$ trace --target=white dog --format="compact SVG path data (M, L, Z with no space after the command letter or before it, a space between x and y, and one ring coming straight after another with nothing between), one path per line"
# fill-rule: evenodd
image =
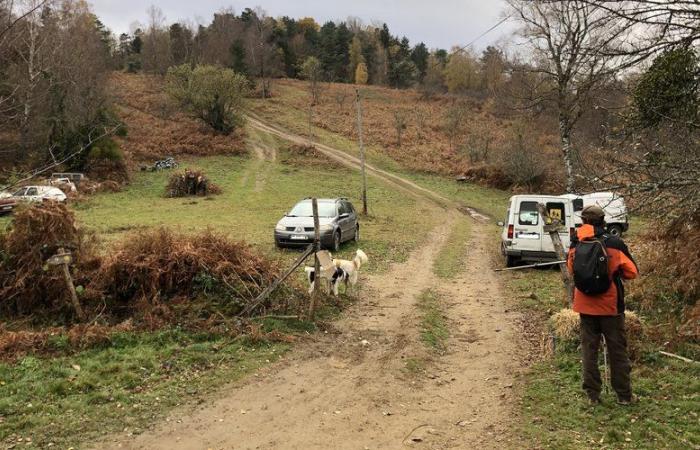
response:
M368 262L368 256L363 251L358 249L352 261L335 259L333 261L334 265L338 268L343 270L347 274L347 278L344 280L346 285L346 291L349 284L351 289L355 287L358 281L360 268Z
M333 263L336 269L329 282L335 296L338 296L338 289L341 282L345 283L347 293L348 285L351 289L355 287L358 281L360 268L368 262L368 256L361 250L358 249L353 260L347 260L333 259ZM306 267L305 269L310 286L309 289L309 294L313 293L314 289L315 271L314 267Z

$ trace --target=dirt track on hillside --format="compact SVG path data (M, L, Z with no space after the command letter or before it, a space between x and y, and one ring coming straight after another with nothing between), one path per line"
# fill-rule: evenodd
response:
M175 411L167 421L137 437L113 437L98 448L165 449L300 449L498 448L511 447L509 430L512 423L512 379L519 367L514 323L518 319L508 308L497 279L489 269L489 233L482 221L475 220L464 271L451 281L438 280L432 272L433 262L461 213L444 204L435 208L435 214L445 214L445 221L427 236L424 245L415 251L406 263L394 265L383 275L360 277L363 287L358 300L326 334L316 337L314 342L299 347L279 363L267 368L245 381L222 390L215 399ZM430 350L420 341L418 297L426 288L439 292L451 333L446 354L440 355ZM420 196L420 192L403 183L402 188ZM410 370L420 360L422 370Z

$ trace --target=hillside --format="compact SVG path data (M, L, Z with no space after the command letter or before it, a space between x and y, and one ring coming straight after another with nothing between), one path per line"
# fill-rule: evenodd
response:
M495 106L492 101L442 95L425 98L415 89L400 90L374 86L361 87L362 95L363 139L370 150L387 157L405 170L454 176L469 173L484 184L504 187L518 183L504 178L511 176L509 161L518 162L517 132L524 134L528 152L535 152L549 180L548 186L556 185L561 175L561 165L555 136L540 133L536 123L525 124L511 118L504 118L494 113ZM304 135L309 133L310 98L309 83L288 78L274 81L272 98L253 102L253 109L259 116ZM321 83L319 101L312 109L312 126L357 142L357 113L355 103L355 86L337 83ZM402 128L400 146L397 128Z
M227 136L215 133L205 125L185 114L172 104L164 90L163 78L158 76L113 72L109 81L109 89L112 95L116 112L119 118L126 124L127 136L119 139L120 146L128 160L136 162L150 162L170 156L242 155L246 152L243 131Z

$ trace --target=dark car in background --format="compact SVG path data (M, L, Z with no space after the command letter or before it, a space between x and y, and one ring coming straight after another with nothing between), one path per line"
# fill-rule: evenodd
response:
M16 206L17 201L11 194L4 192L0 192L0 215L7 214L11 213Z
M321 246L326 249L337 252L342 243L350 240L359 241L360 237L360 226L358 220L358 215L353 205L345 198L338 198L334 199L318 199ZM311 199L305 199L296 204L277 224L274 233L276 247L305 247L314 242L314 225Z

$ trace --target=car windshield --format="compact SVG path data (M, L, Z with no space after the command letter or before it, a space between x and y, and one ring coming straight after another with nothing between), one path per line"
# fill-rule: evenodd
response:
M311 201L304 201L299 203L289 212L288 217L313 217L312 206ZM318 202L319 217L336 217L336 209L335 202Z

